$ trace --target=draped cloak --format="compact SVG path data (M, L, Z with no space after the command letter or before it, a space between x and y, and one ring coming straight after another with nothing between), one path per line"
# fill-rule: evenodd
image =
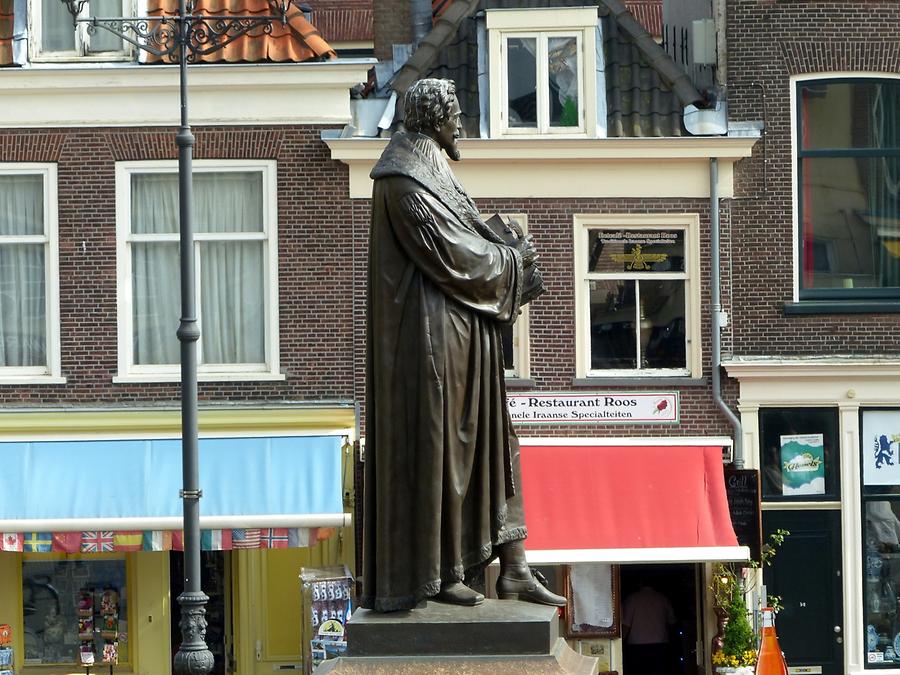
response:
M379 611L408 609L438 592L442 581L463 580L466 572L495 558L497 545L526 538L519 477L519 448L506 407L501 328L517 318L522 295L523 265L520 253L507 245L484 224L477 209L456 180L437 143L418 133L396 133L370 175L374 178L369 250L367 345L366 448L365 457L362 606Z

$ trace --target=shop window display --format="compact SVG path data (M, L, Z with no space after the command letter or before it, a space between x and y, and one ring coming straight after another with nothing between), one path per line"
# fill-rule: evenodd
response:
M864 511L864 562L865 566L864 603L866 662L870 665L883 664L894 668L900 661L900 462L898 456L900 448L900 410L865 410L861 412L862 496Z
M22 571L25 664L68 664L89 665L95 663L115 664L120 660L127 661L127 621L126 564L125 559L48 559L24 561Z

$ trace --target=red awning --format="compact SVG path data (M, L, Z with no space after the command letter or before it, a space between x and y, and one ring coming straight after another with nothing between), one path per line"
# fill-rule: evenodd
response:
M529 535L525 543L530 563L569 563L593 561L622 563L637 562L685 562L749 560L749 549L738 545L731 521L725 492L721 446L562 446L522 445L523 494Z

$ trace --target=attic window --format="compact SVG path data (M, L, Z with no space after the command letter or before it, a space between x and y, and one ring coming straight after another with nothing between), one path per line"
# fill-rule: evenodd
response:
M486 22L490 45L491 81L500 85L490 86L491 136L560 134L596 136L596 56L595 52L597 16L596 8L556 9L550 10L493 10L488 12Z

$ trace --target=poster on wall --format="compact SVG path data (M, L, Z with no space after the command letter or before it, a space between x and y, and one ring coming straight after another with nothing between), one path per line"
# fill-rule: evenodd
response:
M808 495L825 494L824 434L780 435L782 478L782 495Z
M873 486L880 485L900 485L900 433L900 410L864 410L862 414L861 444L862 448L863 481L865 485Z

